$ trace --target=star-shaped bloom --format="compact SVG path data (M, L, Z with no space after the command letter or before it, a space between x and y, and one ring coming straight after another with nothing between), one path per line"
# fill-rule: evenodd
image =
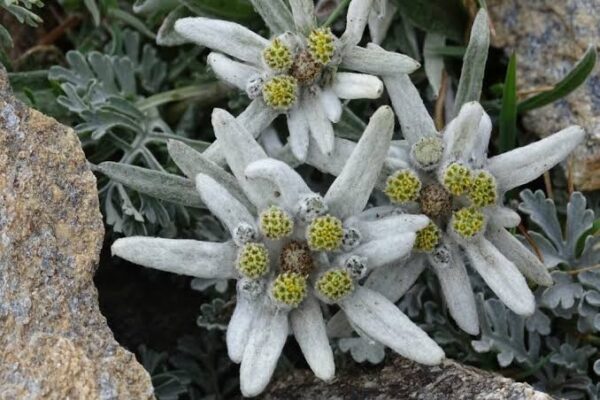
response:
M535 309L535 300L525 277L541 285L552 285L552 279L541 261L513 236L507 229L515 227L520 223L520 215L503 205L503 197L507 191L533 180L564 159L584 138L584 131L575 125L534 143L488 159L487 152L492 126L491 120L478 102L464 104L456 118L449 123L443 132L437 133L434 129L404 130L407 141L397 147L397 164L399 168L388 176L384 190L391 202L412 211L429 215L431 224L418 233L413 255L404 266L381 269L371 276L369 285L387 293L391 281L402 282L402 290L413 282L427 265L431 266L438 277L450 313L461 328L470 334L478 334L479 327L474 298L463 258L465 257L492 290L511 310L520 315L531 315ZM405 114L401 112L398 116L403 123L427 116L427 121L419 121L420 126L434 126L426 112ZM398 287L389 290L399 293Z
M357 46L363 34L371 8L373 0L352 0L348 7L346 30L339 39L326 27L317 27L313 0L289 0L290 9L282 0L257 0L252 2L265 21L273 36L267 39L236 23L200 17L183 18L176 22L175 29L179 35L199 45L205 46L215 51L208 56L208 63L219 78L244 91L254 101L240 116L242 122L254 136L260 135L271 123L278 114L286 114L291 150L298 160L305 161L311 137L323 153L330 154L334 146L334 132L332 124L340 120L342 112L341 99L377 98L383 93L383 84L377 76L399 73L410 73L419 67L418 62L406 56L370 46L364 47ZM207 156L214 160L222 159L223 153L218 143L207 150Z
M572 126L532 144L489 158L487 153L492 127L491 120L478 102L466 103L456 118L450 122L442 132L438 132L421 99L407 76L400 76L390 92L406 140L393 142L377 185L387 196L392 204L406 212L421 213L429 216L431 223L419 232L411 256L402 264L392 263L373 271L364 284L396 302L407 291L427 266L432 267L439 280L450 313L461 329L474 335L480 332L474 297L465 266L465 258L502 301L517 314L530 315L535 310L535 300L525 278L546 286L552 285L552 279L541 261L514 237L507 229L516 227L520 222L520 215L503 205L503 196L510 190L533 180L566 158L586 136L580 127ZM337 175L345 158L354 147L351 142L336 138L336 151L329 157L311 147L306 162L325 172ZM330 335L339 336L349 327L338 321L344 319L337 315L331 323ZM386 207L379 207L381 217L386 215Z
M224 148L226 160L235 178L224 176L225 171L204 159L206 173L196 175L196 186L205 205L224 224L232 238L224 243L190 240L132 237L117 240L112 247L113 253L130 261L149 267L202 278L237 279L237 303L227 330L227 345L230 359L241 363L240 382L242 393L247 396L258 395L269 382L289 333L294 335L310 367L320 379L332 380L335 370L332 351L329 345L320 303L339 305L352 325L363 335L388 346L400 354L422 363L435 364L443 358L443 351L419 328L382 295L360 285L359 280L372 270L408 255L416 239L416 233L430 223L426 216L399 214L381 218L372 210L364 210L388 151L393 131L393 113L389 107L382 107L375 114L338 176L324 196L313 192L298 173L281 161L269 158L253 137L233 116L222 110L213 111L213 125L217 138ZM226 187L241 187L241 194Z

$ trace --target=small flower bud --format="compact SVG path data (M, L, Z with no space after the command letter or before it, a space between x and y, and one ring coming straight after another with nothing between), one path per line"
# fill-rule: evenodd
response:
M424 137L415 143L411 148L410 156L414 164L421 169L428 171L435 169L438 165L442 158L444 148L442 140L437 137Z
M469 208L463 208L453 213L450 225L454 232L464 239L470 239L483 230L485 223L485 217L478 209L471 207Z
M439 242L440 235L440 231L438 227L434 223L430 222L427 227L417 232L414 246L415 250L425 252L429 252L433 251Z
M276 38L272 41L270 45L264 49L263 54L263 58L267 66L273 70L277 72L285 72L291 67L293 60L292 52L290 50L281 40Z
M331 269L320 276L315 285L318 292L327 302L334 303L341 300L353 292L354 288L354 283L349 271L345 269Z
M304 299L307 293L307 284L306 277L294 272L284 272L276 277L272 283L271 290L271 294L274 300L280 304L280 305L292 308L296 308Z
M391 202L398 204L416 200L418 198L421 187L421 183L417 175L412 170L407 169L397 171L388 178L386 182L386 187L384 191L389 198Z
M309 51L313 58L321 63L321 64L326 65L330 62L333 57L335 50L335 38L330 29L328 28L317 28L312 31L307 38Z
M325 215L314 219L307 228L306 236L309 247L313 250L318 251L331 251L339 249L342 243L343 235L343 230L342 223L339 219L329 215Z
M267 273L269 268L269 253L265 246L261 243L247 243L239 251L237 259L237 269L242 275L250 279L257 279Z
M233 239L236 245L240 247L249 242L256 241L258 237L257 233L254 227L246 223L241 223L233 230Z
M353 228L347 228L349 229L344 229L343 233L342 244L342 248L347 251L349 251L355 248L360 244L361 240L361 234L357 229Z
M491 174L486 171L478 171L473 178L471 187L469 191L469 197L474 205L478 207L485 207L496 203L497 197L497 190L495 178Z
M275 110L286 111L295 103L297 96L297 82L295 78L287 75L280 75L272 78L262 86L262 93L266 104Z
M470 169L466 166L458 163L451 163L445 170L443 174L443 184L448 191L456 197L469 192L472 182L472 177Z
M319 195L315 194L311 194L304 197L300 200L297 206L298 210L297 214L300 219L305 222L309 222L318 217L324 215L328 212L328 208L323 198Z
M260 229L265 236L270 239L279 239L288 236L292 233L294 225L292 217L286 212L280 208L275 206L271 206L260 214Z
M356 256L358 255L352 255L347 259L345 263L345 267L350 274L352 278L357 280L362 278L366 275L367 271L367 261L366 257Z

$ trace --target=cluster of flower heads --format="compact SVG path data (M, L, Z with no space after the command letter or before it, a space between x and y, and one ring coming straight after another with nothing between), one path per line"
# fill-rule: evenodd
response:
M208 62L220 78L245 91L254 102L236 119L224 110L213 110L216 143L203 154L182 147L183 143L170 142L169 151L176 163L202 165L194 180L203 203L226 227L232 238L223 243L190 240L132 237L117 240L112 247L114 254L147 267L198 277L237 280L237 303L226 332L229 358L240 363L240 384L243 395L252 396L262 392L270 380L289 333L293 334L313 372L323 380L333 379L335 368L329 338L352 329L365 339L380 342L404 356L425 364L438 364L444 357L443 351L393 304L429 264L438 276L451 315L462 329L476 335L479 329L474 299L462 254L505 304L519 314L531 314L535 301L523 275L543 285L553 283L543 264L506 230L519 224L519 215L501 204L505 192L533 179L562 160L584 138L582 130L574 126L537 143L488 159L487 152L492 123L478 103L467 103L443 132L438 132L407 75L420 66L404 55L385 51L373 43L364 48L357 46L369 19L373 40L384 27L376 21L391 4L385 0L354 0L350 2L345 33L338 39L329 28L316 26L313 0L274 1L257 0L253 3L273 33L270 41L239 25L207 18L185 18L176 22L175 29L184 38L224 53L211 53ZM324 195L313 192L290 166L269 156L256 139L281 112L287 116L290 149L296 159L338 176ZM331 124L341 119L341 99L376 98L383 92L384 81L407 140L392 144L394 113L385 105L374 113L358 143L335 138ZM387 194L389 205L366 208L375 187ZM329 304L337 304L341 311L326 324L321 308ZM338 68L362 72L339 72ZM231 174L218 165L227 165Z
M365 209L389 149L394 128L394 116L390 107L382 107L373 116L363 135L346 161L342 170L325 195L315 194L289 165L268 156L251 134L232 116L223 110L213 110L213 125L217 138L224 146L226 161L235 178L224 178L228 173L215 164L195 177L196 187L204 204L229 230L232 238L223 244L190 240L133 237L119 239L112 246L113 254L148 267L205 278L237 279L237 304L227 329L227 345L230 358L240 363L241 389L247 397L260 393L268 383L291 329L309 365L318 377L326 380L333 379L335 368L320 304L337 304L355 329L364 336L388 346L400 354L425 364L436 364L443 359L443 351L424 332L410 321L393 303L377 292L362 286L361 281L370 271L408 256L416 239L416 232L426 227L430 221L425 216L394 213L380 219L378 209ZM186 156L176 150L184 144L171 143L169 149L175 162ZM205 165L212 165L204 155L195 152L195 157Z
M405 55L386 51L374 44L363 47L358 46L372 9L373 0L354 0L348 5L347 23L345 33L338 39L329 27L317 27L313 2L309 0L290 0L291 11L282 0L270 2L262 0L257 8L274 35L269 41L239 24L200 17L179 19L174 27L180 36L199 45L205 46L215 51L209 55L207 61L218 77L245 92L253 102L241 116L250 123L244 125L253 135L258 136L267 128L278 114L283 113L287 116L290 148L297 159L302 161L306 159L311 137L323 153L330 154L334 149L334 132L332 124L339 122L342 114L342 99L378 98L383 92L383 82L377 77L393 73L411 73L419 67L419 63ZM223 155L216 144L206 153L211 159L220 160Z

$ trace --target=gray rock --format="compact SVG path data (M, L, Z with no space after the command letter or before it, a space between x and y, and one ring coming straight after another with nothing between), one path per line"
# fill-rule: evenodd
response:
M339 373L333 382L327 383L319 380L309 371L297 371L273 384L261 399L268 400L315 400L319 399L338 400L370 399L385 400L410 399L429 400L477 399L482 400L553 400L549 395L536 391L527 384L519 383L492 373L465 366L451 360L446 360L439 366L424 366L401 357L394 357L382 367L373 367L368 369L354 368L350 371Z
M88 168L78 139L73 130L19 102L11 94L6 73L0 66L0 399L146 399L154 397L149 376L132 354L118 345L98 307L97 293L92 280L97 265L104 232L98 201L95 178Z
M494 45L504 48L507 54L516 53L517 59L518 89L524 90L548 87L558 82L574 65L582 56L590 43L597 46L600 41L600 0L488 0L487 4L496 33L493 39ZM597 65L594 71L585 84L567 97L553 104L526 114L523 120L525 127L542 138L571 124L581 125L589 135L587 141L578 148L572 158L574 185L581 190L592 190L600 188L600 65Z

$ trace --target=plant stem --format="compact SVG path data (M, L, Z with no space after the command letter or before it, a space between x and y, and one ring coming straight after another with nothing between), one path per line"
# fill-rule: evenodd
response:
M332 25L343 12L350 2L350 0L341 0L337 7L334 9L327 19L323 25L323 27L328 27Z
M204 84L188 86L171 90L154 95L139 101L136 105L141 111L156 107L167 103L189 99L193 98L201 102L223 98L227 94L228 90L221 82L212 82Z

